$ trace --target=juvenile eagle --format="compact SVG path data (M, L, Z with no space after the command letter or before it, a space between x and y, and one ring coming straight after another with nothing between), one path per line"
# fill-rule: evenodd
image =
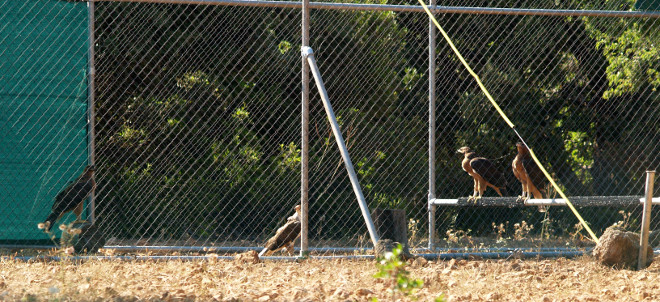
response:
M278 229L275 235L268 240L263 250L259 254L259 256L268 256L285 247L287 251L292 256L294 249L294 242L300 235L301 230L300 209L300 205L295 206L295 214L287 218L287 223Z
M522 186L522 193L518 199L523 201L531 198L532 196L537 199L543 198L546 193L546 179L543 173L533 160L529 150L522 142L518 142L516 145L518 153L512 163L512 169L515 176L520 182Z
M481 198L487 187L493 188L499 196L505 196L502 194L506 194L506 180L503 173L489 160L483 157L479 157L473 150L466 146L457 150L457 153L465 154L462 163L462 167L474 180L474 188L473 195L467 199L471 201Z
M55 200L50 213L43 224L40 224L39 227L49 231L56 221L60 219L65 214L73 210L76 216L76 222L82 221L81 217L85 199L92 194L96 186L94 176L95 166L91 165L92 166L87 166L79 177L56 195Z

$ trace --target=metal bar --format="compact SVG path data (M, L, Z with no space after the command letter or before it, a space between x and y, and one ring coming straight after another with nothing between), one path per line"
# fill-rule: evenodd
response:
M371 218L368 207L359 183L357 177L356 173L351 160L337 121L319 70L314 57L312 49L309 47L302 47L302 52L308 61L314 78L322 99L326 113L337 143L351 182L352 186L357 198L372 241L375 247L379 239L375 226Z
M121 252L142 251L174 252L193 252L226 253L240 253L254 250L255 251L260 251L264 248L255 246L251 247L230 247L208 246L104 246L103 248ZM365 252L370 249L362 248L350 248L328 247L313 248L313 247L308 249L310 252L327 253L352 253L364 251ZM303 249L295 248L296 251L300 251ZM53 246L49 248L55 248Z
M0 257L0 261L79 261L87 261L91 260L96 261L114 261L118 260L131 261L197 261L220 260L231 260L236 259L232 256L217 256L212 256L19 256L15 257L11 256L6 256ZM428 254L419 254L414 256L432 260L464 259L472 257L487 259L499 259L517 256L524 258L551 258L562 257L569 258L581 256L589 253L589 251L541 252L529 252L510 251L506 252L475 252ZM310 256L311 259L328 260L338 259L359 260L371 260L375 259L375 255L345 255L343 256ZM272 256L260 257L261 260L284 261L298 261L300 257Z
M435 163L436 165L435 152L436 151L435 144L436 134L435 136L436 120L435 110L436 104L436 78L435 74L436 64L436 28L432 21L429 18L429 60L428 78L429 82L429 123L428 128L429 132L428 137L429 142L428 157L429 162L428 165L429 172L428 179L429 184L428 200L434 199L436 190L435 185L436 178ZM428 206L429 230L428 248L433 250L435 231L435 206ZM431 0L431 7L435 8L436 4L436 0Z
M649 233L651 213L653 195L654 189L654 185L655 171L646 171L645 201L644 204L640 237L640 247L638 261L638 271L646 267Z
M241 247L203 246L139 246L107 245L102 248L119 252L145 252L149 251L156 252L177 252L181 253L192 252L223 253L241 253L249 251L259 251L264 248L259 246L245 247ZM436 248L435 250L444 253L450 253L458 251L465 252L494 252L523 251L531 252L535 251L548 252L555 252L578 251L583 250L576 248L552 247L491 247L489 248ZM365 248L327 247L310 247L309 252L326 253L356 253L369 251L371 249ZM4 245L0 244L0 248L13 249L30 249L45 250L56 249L57 247L53 245ZM410 250L416 254L432 252L429 248L419 248ZM295 248L296 252L301 249Z
M438 6L431 11L438 14L475 14L498 15L520 15L543 16L582 16L605 17L638 18L660 18L660 12L656 11L623 11L601 10L577 10L543 9L505 8L471 7L451 6ZM95 0L98 2L102 1L107 2L125 2L148 3L203 5L243 6L260 7L302 8L302 2L284 1L242 0ZM314 2L310 2L309 8L316 9L348 10L371 11L423 12L423 8L419 6L405 5L393 5L371 4Z
M94 1L90 1L87 3L88 7L88 84L88 95L87 99L88 103L88 119L87 123L88 127L88 165L95 165L95 129L94 125L95 121L95 77L96 73L94 55L95 57L95 38L94 33L95 29L94 22L95 17L94 10L95 8ZM88 210L89 214L89 219L92 224L95 222L95 195L93 191L89 198L89 206Z
M308 251L309 245L308 237L309 189L309 100L309 66L305 56L302 56L302 104L301 109L302 113L301 140L301 227L301 247L300 256L303 258ZM302 47L309 47L310 12L309 7L309 0L302 0Z
M633 206L644 203L645 199L634 196L601 196L599 197L574 197L572 200L573 204L581 206ZM523 204L519 204L519 206L567 206L566 201L561 198L559 199L529 199ZM459 199L433 199L429 201L429 205L440 206L463 206L468 205L467 198L463 198ZM486 197L480 200L477 204L483 201L489 206L496 205L514 205L514 198ZM650 199L653 205L660 205L660 197ZM469 205L474 206L474 204L470 204Z

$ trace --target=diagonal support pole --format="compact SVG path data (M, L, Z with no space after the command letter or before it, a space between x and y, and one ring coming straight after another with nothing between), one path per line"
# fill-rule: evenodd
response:
M312 50L310 47L304 46L302 48L302 56L307 59L318 89L322 99L326 113L342 157L349 175L352 186L358 200L362 214L365 220L372 241L375 247L379 239L376 229L370 214L369 209L358 181L356 173L348 152L345 142L342 135L335 115L332 107L323 81Z

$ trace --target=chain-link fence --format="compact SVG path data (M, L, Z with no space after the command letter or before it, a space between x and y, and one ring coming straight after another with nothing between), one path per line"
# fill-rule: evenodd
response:
M85 2L45 1L5 1L1 4L0 93L2 108L0 148L3 199L0 238L3 243L50 242L36 224L44 221L58 192L77 177L89 160L95 164L94 219L108 246L180 246L244 248L261 247L301 202L301 11L298 4L280 1L215 5L98 1L93 4L95 82L87 82L88 10ZM569 197L624 196L612 199L634 200L643 197L645 170L658 168L660 160L660 22L654 14L645 17L577 16L584 11L630 11L634 3L627 1L553 3L536 1L499 1L488 6L523 10L476 12L467 8L484 8L485 2L437 3L458 10L435 15L521 135ZM462 170L460 148L466 145L493 162L506 179L507 196L521 195L521 186L511 170L518 138L501 118L440 35L435 44L436 125L429 126L429 18L410 1L384 11L380 6L356 9L336 3L311 10L310 40L369 208L404 209L407 215L407 236L412 247L428 246L429 156L429 128L435 129L435 198L459 199L473 194L473 179ZM586 236L569 208L437 206L434 244L440 247L573 247L582 245ZM315 86L312 82L310 98L309 147L309 247L372 247L367 230ZM576 206L597 234L619 220L628 228L638 229L641 206ZM87 83L94 83L93 129L87 125ZM571 15L546 16L550 11L530 11L525 9L577 10ZM498 195L488 188L484 198ZM59 223L74 220L72 213ZM74 66L56 67L70 61Z

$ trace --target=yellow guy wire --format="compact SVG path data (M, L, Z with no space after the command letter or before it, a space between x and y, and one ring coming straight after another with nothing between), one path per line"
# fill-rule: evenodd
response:
M532 157L535 162L556 190L566 202L569 207L596 243L600 242L598 238L591 229L576 209L543 166L538 159L533 151L525 142L515 128L515 126L506 115L495 101L481 81L479 77L468 64L458 50L448 35L443 29L426 4L422 0L418 0L432 21L440 31L443 36L453 51L467 70L474 78L485 95L504 120L512 129L529 150Z

